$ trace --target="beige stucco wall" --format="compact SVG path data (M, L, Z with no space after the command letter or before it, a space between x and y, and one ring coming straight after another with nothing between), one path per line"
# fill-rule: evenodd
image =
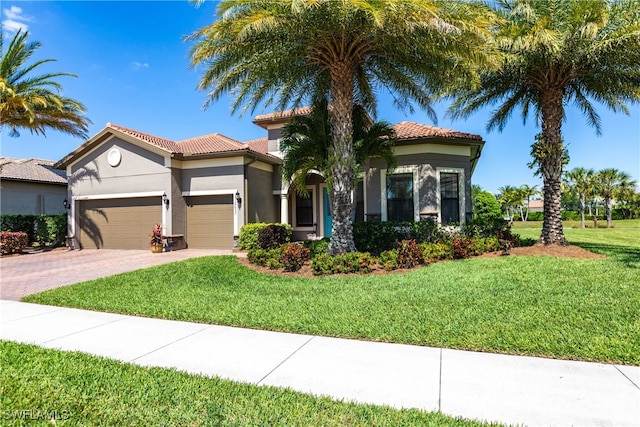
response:
M48 214L53 215L65 212L63 202L67 196L67 185L23 182L8 180L2 180L0 183L0 213L5 214Z

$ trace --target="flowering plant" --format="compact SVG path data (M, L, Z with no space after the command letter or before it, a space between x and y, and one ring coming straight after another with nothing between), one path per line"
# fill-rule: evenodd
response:
M149 244L153 246L154 245L161 245L162 243L162 228L160 224L156 224L154 228L150 237L150 241Z

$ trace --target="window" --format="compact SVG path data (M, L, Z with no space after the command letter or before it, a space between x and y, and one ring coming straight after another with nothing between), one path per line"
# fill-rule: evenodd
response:
M459 182L458 173L450 173L440 172L440 190L441 212L441 221L443 224L452 223L460 223L460 218L459 187L458 182Z
M386 175L386 188L387 220L392 221L414 221L414 193L413 173L401 173L401 174Z
M313 190L308 188L309 197L303 197L296 193L296 226L301 227L312 227L314 222L313 221Z

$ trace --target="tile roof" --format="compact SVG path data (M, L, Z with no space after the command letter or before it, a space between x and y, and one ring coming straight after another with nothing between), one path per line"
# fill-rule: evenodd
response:
M217 133L186 139L176 142L181 152L191 154L202 154L232 151L243 150L247 148L245 145L235 140L218 133Z
M405 121L392 126L396 132L396 138L399 140L405 140L429 138L438 138L469 139L482 141L482 137L479 135L467 133L431 126Z
M0 157L0 179L15 180L46 183L63 184L67 184L66 173L53 167L54 161L39 159L18 159L6 157Z
M291 117L297 115L305 115L310 113L312 108L311 106L307 106L299 108L272 113L260 115L256 116L253 123L258 124L267 122L280 121Z
M159 137L122 126L115 124L107 123L106 127L119 131L135 138L151 144L156 146L166 151L173 153L179 153L180 149L175 142L170 140Z
M247 141L244 143L252 150L263 154L267 154L268 150L268 138L266 137L261 137L263 138L259 138Z

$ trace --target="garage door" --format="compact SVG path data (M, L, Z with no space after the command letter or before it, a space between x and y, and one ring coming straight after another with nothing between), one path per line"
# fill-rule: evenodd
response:
M144 198L98 200L80 201L79 223L80 233L79 237L81 248L128 249L149 249L149 237L154 225L162 222L162 206L160 197L148 197Z
M210 248L231 249L233 245L233 197L229 195L222 196L209 196L187 197L187 218L186 241L189 248Z

